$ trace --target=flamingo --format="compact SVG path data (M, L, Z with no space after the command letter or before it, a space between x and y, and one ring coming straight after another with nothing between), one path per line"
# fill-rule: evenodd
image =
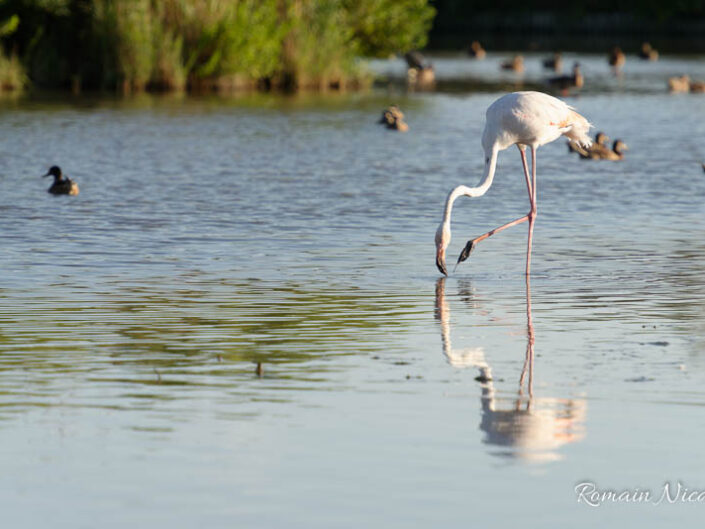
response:
M523 91L511 93L501 97L489 106L486 113L486 122L482 138L485 160L485 173L482 183L477 187L457 186L449 193L445 202L443 218L435 234L436 254L436 265L440 272L447 276L445 253L451 239L451 213L455 200L461 196L476 197L484 195L491 185L494 177L498 152L516 144L521 156L530 203L530 211L526 215L492 230L469 241L459 256L456 266L467 258L476 245L481 241L505 229L526 221L529 222L526 265L526 276L530 274L531 249L534 224L537 212L536 163L536 152L539 147L564 136L588 148L592 142L588 134L591 125L588 120L561 100L540 92ZM530 147L532 156L532 176L530 177L525 153L526 147Z

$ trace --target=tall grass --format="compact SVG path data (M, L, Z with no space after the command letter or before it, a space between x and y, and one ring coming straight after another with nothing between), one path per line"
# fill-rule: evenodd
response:
M20 62L15 54L8 56L5 55L4 50L0 46L0 92L7 91L18 90L23 88L27 81L24 69ZM16 14L6 19L0 19L0 38L8 36L15 32L19 24L19 18Z
M365 81L367 76L358 59L360 53L372 54L400 52L423 45L433 13L426 0L0 0L0 20L11 15L19 18L17 31L0 39L17 52L31 80L37 84L56 87L115 88L127 91L154 89L267 87L302 88L340 88Z
M24 69L16 55L6 56L2 53L0 53L0 92L20 90L26 85L27 79Z

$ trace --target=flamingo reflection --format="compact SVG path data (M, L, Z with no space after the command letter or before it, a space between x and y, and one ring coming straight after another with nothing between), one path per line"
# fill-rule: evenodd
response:
M535 337L532 319L530 281L527 275L526 288L527 342L517 396L510 399L498 396L494 383L491 366L487 363L483 347L453 348L451 340L450 307L445 294L445 276L436 282L436 318L440 324L443 353L450 365L456 368L476 367L479 371L478 379L482 386L481 401L482 416L479 428L486 434L485 443L502 448L496 455L510 457L533 462L544 462L563 459L557 451L562 445L581 440L584 436L584 424L586 412L586 402L582 399L535 398L533 390L533 378Z

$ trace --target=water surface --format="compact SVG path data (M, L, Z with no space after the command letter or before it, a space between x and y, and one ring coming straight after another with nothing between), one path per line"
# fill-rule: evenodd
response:
M630 145L621 163L580 161L559 141L538 151L538 199L529 312L523 271L526 230L522 225L485 241L448 280L438 281L432 241L447 190L460 183L475 185L482 172L481 132L486 107L501 94L505 81L495 68L501 56L481 63L463 62L457 57L435 59L439 76L452 88L429 93L408 93L395 83L371 93L289 97L259 95L236 98L34 99L0 101L0 227L3 243L0 265L0 434L3 438L0 502L5 518L17 527L122 527L131 524L165 527L465 527L478 524L590 527L606 523L660 527L666 522L693 525L704 505L606 505L595 509L576 502L575 484L591 480L602 488L660 490L666 480L704 489L703 439L705 294L703 229L705 97L667 94L666 78L687 68L694 78L703 64L676 58L652 64L628 62L623 78L612 77L601 57L579 57L590 77L581 95L567 99L600 129ZM500 154L497 178L487 196L456 202L450 258L473 236L526 213L528 204L518 153L512 149ZM40 175L57 163L82 187L78 197L50 197ZM382 108L393 101L403 106L411 131L393 134L374 124ZM523 86L541 83L537 55L529 60ZM468 90L473 68L481 68L482 91ZM375 68L394 73L398 62L376 64Z

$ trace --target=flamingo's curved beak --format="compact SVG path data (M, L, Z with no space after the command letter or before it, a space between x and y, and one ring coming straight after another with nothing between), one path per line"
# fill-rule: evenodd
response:
M445 261L445 249L439 246L437 250L436 265L439 271L446 276L448 275L446 266Z

